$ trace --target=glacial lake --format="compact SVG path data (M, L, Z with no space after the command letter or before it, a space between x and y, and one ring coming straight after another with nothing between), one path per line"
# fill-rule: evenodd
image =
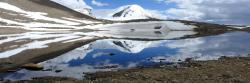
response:
M192 38L174 39L143 40L143 39L138 40L134 39L111 39L101 39L87 44L81 47L75 49L67 53L49 60L44 61L38 64L44 66L44 69L40 71L34 71L23 69L14 72L4 73L0 73L0 78L5 79L19 80L24 79L30 79L34 77L53 76L66 77L70 77L80 79L84 79L85 72L86 73L101 71L115 71L121 69L125 69L134 68L140 66L146 67L152 65L162 63L169 64L177 62L183 61L188 58L192 58L196 60L215 60L222 56L227 56L232 57L237 56L248 57L250 53L250 33L244 32L229 32L224 34L208 36Z

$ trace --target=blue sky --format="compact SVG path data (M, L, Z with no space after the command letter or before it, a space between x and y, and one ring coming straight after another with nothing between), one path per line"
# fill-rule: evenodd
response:
M98 0L98 2L107 3L110 5L106 6L97 6L92 4L91 1L92 0L85 0L87 4L88 4L95 9L112 9L117 8L124 5L137 4L141 6L146 9L155 10L163 11L169 8L170 8L176 7L177 6L173 3L167 5L164 3L157 2L153 0Z

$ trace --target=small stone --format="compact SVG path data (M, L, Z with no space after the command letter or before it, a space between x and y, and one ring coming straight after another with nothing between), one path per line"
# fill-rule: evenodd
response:
M179 83L179 81L177 80L172 80L171 83Z
M222 56L218 59L220 60L224 60L229 58L226 56Z
M233 78L233 76L229 74L223 74L219 76L226 79Z
M186 57L185 62L190 62L194 59L190 58L187 58Z
M54 72L58 73L62 71L63 70L57 70Z
M135 29L130 29L131 31L135 31Z
M113 53L108 54L111 56L112 56L116 55Z
M126 74L124 76L128 77L130 75Z
M43 68L43 66L36 64L33 63L29 63L22 66L22 68L29 70L42 70Z
M167 59L158 59L161 61L165 61Z
M8 62L1 62L0 65L10 65L14 63Z

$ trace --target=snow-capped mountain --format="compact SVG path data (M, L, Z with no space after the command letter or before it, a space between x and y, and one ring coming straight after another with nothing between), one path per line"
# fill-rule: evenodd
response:
M118 20L125 20L140 19L145 19L154 18L154 16L149 12L145 10L145 9L138 5L134 4L135 5L128 5L120 7L114 10L115 11L110 14L107 16L111 19Z
M64 6L74 10L81 13L88 15L92 15L91 14L92 7L88 6L83 0L50 0L52 1L60 4Z

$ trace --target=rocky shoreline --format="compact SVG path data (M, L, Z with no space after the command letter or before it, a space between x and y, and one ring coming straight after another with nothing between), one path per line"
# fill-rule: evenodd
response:
M86 75L86 79L84 80L79 80L71 78L61 77L49 77L33 78L32 80L12 81L13 82L4 80L6 81L4 82L15 83L55 83L57 82L62 83L60 82L67 83L249 83L250 81L250 58L248 57L222 57L218 60L202 61L194 61L188 58L185 62L181 62L177 64L169 66L170 65L164 65L148 68L136 68L132 69L115 71L105 72L100 72L89 74Z

